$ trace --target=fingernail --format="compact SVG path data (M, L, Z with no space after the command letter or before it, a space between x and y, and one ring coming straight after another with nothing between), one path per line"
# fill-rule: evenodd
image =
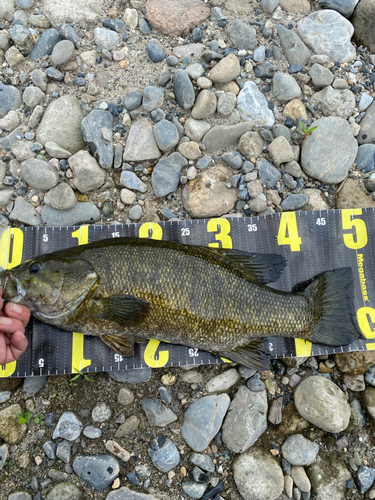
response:
M21 305L20 307L19 305L14 303L10 303L10 311L11 311L15 313L20 314L22 311Z
M5 317L0 317L0 324L5 325L11 325L13 321L11 318Z

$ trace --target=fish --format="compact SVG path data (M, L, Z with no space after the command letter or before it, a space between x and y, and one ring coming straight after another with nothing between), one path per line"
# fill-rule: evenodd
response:
M160 240L131 238L117 238L94 242L36 257L0 273L0 281L4 300L27 306L36 319L66 330L96 336L117 353L127 356L133 354L135 342L144 342L151 338L204 350L258 370L268 369L269 361L265 339L271 336L299 338L330 346L347 345L360 337L354 309L354 282L351 268L340 268L322 273L301 291L291 292L280 291L266 285L279 280L287 262L283 255L250 253L234 249L214 248Z

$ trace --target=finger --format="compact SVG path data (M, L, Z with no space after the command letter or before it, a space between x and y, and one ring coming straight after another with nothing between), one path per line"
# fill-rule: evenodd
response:
M2 293L2 288L0 288L0 311L1 311L3 307L3 302L2 295L3 291Z
M12 337L11 342L11 343L8 347L14 360L18 359L26 350L28 346L28 341L23 332L21 331L15 331Z
M11 334L17 330L24 332L25 330L24 324L19 320L14 318L10 318L5 316L1 316L3 317L0 317L0 332L1 332L7 335Z
M17 319L21 321L24 327L27 325L30 319L30 310L24 306L9 302L11 303L6 304L5 309L4 307L4 312L8 317Z

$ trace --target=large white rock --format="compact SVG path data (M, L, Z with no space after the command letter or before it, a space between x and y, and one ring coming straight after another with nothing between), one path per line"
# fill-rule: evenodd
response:
M237 108L242 118L247 121L257 126L272 126L275 121L272 111L268 108L268 104L266 98L255 83L250 81L247 81L237 98Z
M305 44L316 54L327 54L333 62L350 62L354 60L356 56L356 51L350 40L354 32L354 27L349 21L336 11L332 10L319 10L311 14L298 22L297 27L299 35Z

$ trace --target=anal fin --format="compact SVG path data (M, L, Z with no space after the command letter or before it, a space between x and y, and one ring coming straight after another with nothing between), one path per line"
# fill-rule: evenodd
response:
M249 368L259 371L264 371L269 370L269 358L266 352L265 340L257 338L252 340L246 345L240 346L231 351L225 352L221 352L220 355L234 362L237 362Z
M107 346L118 354L126 356L131 356L134 352L134 342L133 338L127 335L113 335L109 334L100 337L101 339Z

